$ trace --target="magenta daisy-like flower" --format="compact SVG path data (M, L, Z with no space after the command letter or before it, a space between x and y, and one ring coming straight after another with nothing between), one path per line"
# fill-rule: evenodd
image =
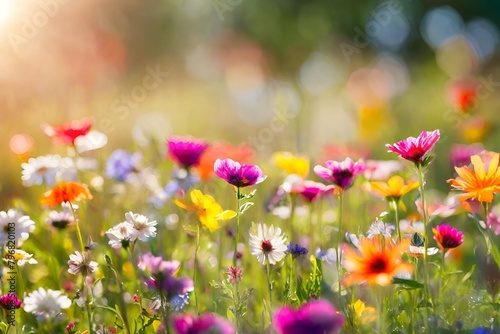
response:
M463 233L452 227L451 226L442 224L433 229L434 238L442 249L448 249L455 248L459 246L463 243Z
M353 159L347 158L341 162L330 160L325 162L326 168L325 166L317 165L314 168L314 172L320 177L325 180L332 182L342 189L343 191L352 185L356 176L364 172L365 166L362 161L353 162Z
M8 310L13 309L17 309L21 307L22 303L22 302L17 296L15 293L10 292L10 293L4 295L0 297L0 306L3 308Z
M393 144L386 144L386 147L389 148L389 152L393 152L398 154L404 159L412 162L416 164L422 163L425 156L439 139L440 138L440 134L439 130L435 130L431 132L429 131L423 131L417 138L411 137Z
M345 317L337 312L335 308L329 303L323 300L318 300L316 301L312 301L295 310L287 306L282 307L274 316L274 327L279 334L300 334L304 333L311 334L332 334L339 333L345 321Z
M335 187L332 185L325 185L321 183L308 180L303 182L292 188L291 192L300 194L307 202L313 202L318 199L322 197L322 195L331 194L335 193Z
M184 137L184 138L173 136L168 141L168 153L169 157L181 167L188 168L197 165L199 162L201 154L205 151L208 146L203 140L190 137Z
M177 334L201 334L205 333L224 334L233 334L236 332L234 326L230 322L225 319L218 316L212 313L207 313L207 314L200 316L197 318L187 314L180 317L174 319L174 326Z
M217 159L214 164L214 170L216 175L230 184L236 187L240 188L249 186L254 185L260 183L266 179L267 177L257 165L248 164L240 164L240 163L228 158L229 159Z

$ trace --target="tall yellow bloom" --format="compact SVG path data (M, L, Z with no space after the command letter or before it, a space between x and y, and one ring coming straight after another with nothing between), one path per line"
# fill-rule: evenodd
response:
M494 153L489 163L488 169L486 173L487 162L486 164L479 155L472 156L471 160L474 170L471 170L468 166L460 167L454 167L459 177L455 179L449 179L447 182L451 184L453 188L464 191L464 194L460 196L460 200L464 201L468 199L474 199L480 202L484 202L491 203L496 192L500 192L500 178L499 157L499 153Z
M411 180L406 181L406 184L402 177L397 175L392 177L386 182L378 181L370 182L366 182L363 186L364 189L370 192L387 200L393 200L398 201L406 194L412 190L419 187L419 183Z
M229 210L224 211L220 205L215 200L212 196L203 194L200 190L196 189L190 192L191 203L181 199L174 200L174 203L178 206L188 211L196 214L201 224L208 228L210 232L213 232L220 228L218 221L230 219L236 216L236 212Z
M309 161L307 158L300 156L287 152L278 152L274 154L273 159L276 165L282 169L288 174L296 174L304 178L308 175L310 166Z

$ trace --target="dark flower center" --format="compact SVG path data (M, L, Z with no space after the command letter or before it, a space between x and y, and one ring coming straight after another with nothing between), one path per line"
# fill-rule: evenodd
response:
M270 240L263 240L261 244L261 247L264 252L268 253L273 251L274 250L273 245L272 245Z
M381 258L377 258L372 261L370 265L370 270L375 273L381 273L386 271L387 269L387 264L385 260Z

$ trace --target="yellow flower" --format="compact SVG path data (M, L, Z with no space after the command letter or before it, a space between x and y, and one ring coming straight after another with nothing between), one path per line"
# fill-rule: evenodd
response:
M308 175L309 171L309 163L308 159L303 157L294 155L288 152L279 152L273 155L273 159L276 165L282 169L288 174L296 174L304 178Z
M500 192L500 178L499 157L499 153L494 153L489 163L488 169L487 173L485 170L487 164L477 155L471 156L471 161L474 168L473 172L468 166L460 167L454 167L459 177L456 179L450 179L446 182L451 183L453 188L461 190L465 193L460 196L460 200L464 201L468 199L474 199L480 202L484 202L491 203L496 192Z
M366 306L363 301L362 301L358 299L352 306L352 307L354 311L356 322L364 323L368 323L372 322L377 319L377 315L376 310L372 307L366 307Z
M392 177L386 182L377 181L375 182L366 182L363 187L366 190L371 192L376 195L386 199L387 200L393 200L398 201L406 194L412 190L419 187L419 182L409 180L405 183L403 178L397 175Z
M218 204L212 196L203 194L200 190L196 189L190 192L191 203L184 200L178 199L174 201L176 205L190 212L194 212L197 216L201 224L208 228L210 232L213 232L220 228L218 221L230 219L236 216L236 212L229 210L223 211L222 207Z

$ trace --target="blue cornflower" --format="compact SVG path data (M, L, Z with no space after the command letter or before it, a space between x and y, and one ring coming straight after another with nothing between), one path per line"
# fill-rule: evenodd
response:
M175 311L177 312L182 310L185 306L189 304L189 293L184 293L186 294L180 294L175 296L171 299L170 304L174 310Z
M106 163L106 175L118 181L126 181L130 173L137 171L137 167L139 163L142 158L142 154L138 152L132 154L125 150L115 150L108 159Z
M296 258L302 255L306 255L308 252L308 250L304 247L303 247L298 244L289 242L287 245L287 251L292 254L293 258Z

